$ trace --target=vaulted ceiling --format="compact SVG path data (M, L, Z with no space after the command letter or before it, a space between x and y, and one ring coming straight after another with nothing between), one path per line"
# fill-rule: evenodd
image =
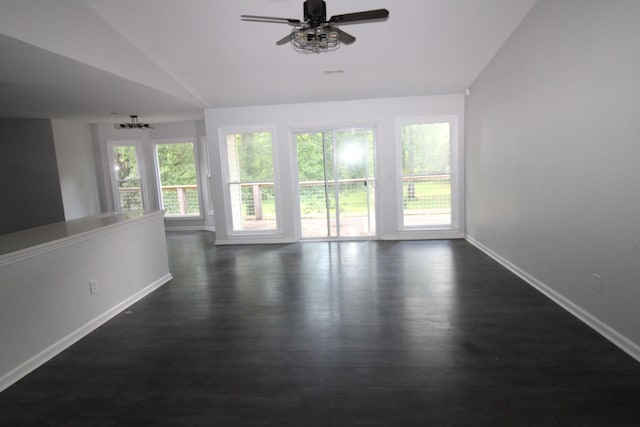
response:
M1 0L0 5L0 117L35 117L70 118L97 122L112 121L134 114L155 122L201 118L204 108L438 94L463 92L470 85L533 6L534 0L327 0L328 16L371 9L388 8L390 15L388 21L353 25L342 27L358 39L355 43L324 54L301 54L286 46L276 46L275 42L291 30L286 24L242 22L239 15L246 14L302 18L302 0L44 0Z

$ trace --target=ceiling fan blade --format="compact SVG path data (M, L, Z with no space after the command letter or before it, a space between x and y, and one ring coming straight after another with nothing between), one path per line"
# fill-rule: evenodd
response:
M356 38L342 30L341 30L336 27L333 28L340 34L340 42L346 44L346 45L354 43L356 40Z
M276 45L283 45L289 43L292 39L292 33L289 34L276 42Z
M335 24L343 24L356 23L365 21L384 20L389 17L389 11L386 9L379 9L375 10L351 13L333 16L329 19L328 23Z
M241 15L241 20L246 21L258 22L279 23L283 23L295 26L301 24L301 21L297 19L286 18L274 17L263 16L247 15Z

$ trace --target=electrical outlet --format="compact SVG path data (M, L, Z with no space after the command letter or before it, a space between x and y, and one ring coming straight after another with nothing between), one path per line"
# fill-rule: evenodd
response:
M98 291L97 279L93 279L89 281L89 286L90 294L93 295L97 293Z
M595 273L593 273L593 277L592 288L595 292L600 293L604 292L603 291L603 281L601 276Z

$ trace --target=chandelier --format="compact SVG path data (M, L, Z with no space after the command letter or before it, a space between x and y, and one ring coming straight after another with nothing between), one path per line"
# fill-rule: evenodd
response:
M138 116L136 115L131 115L130 118L131 121L127 123L120 123L113 126L117 129L139 129L143 130L148 129L154 129L152 128L154 127L147 123L142 123L138 121Z

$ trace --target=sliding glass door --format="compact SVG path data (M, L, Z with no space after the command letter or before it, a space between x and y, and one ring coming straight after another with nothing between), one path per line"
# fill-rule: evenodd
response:
M374 131L370 129L355 129L346 129L299 133L295 134L297 156L300 226L302 238L337 238L372 237L376 235L375 212L375 198Z

